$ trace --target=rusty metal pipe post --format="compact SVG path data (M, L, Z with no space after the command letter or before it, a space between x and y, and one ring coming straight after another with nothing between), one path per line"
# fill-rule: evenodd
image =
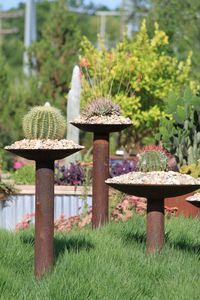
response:
M164 245L164 199L148 199L147 202L147 231L146 246L147 252L148 254L153 253L162 249Z
M93 192L92 215L92 227L97 228L104 224L108 221L108 195L109 189L107 185L106 186L105 181L109 176L109 133L94 133L93 146L93 179L92 188Z
M36 188L35 211L35 274L36 278L41 278L44 274L52 269L54 261L54 248L53 244L54 230L54 161L36 161Z

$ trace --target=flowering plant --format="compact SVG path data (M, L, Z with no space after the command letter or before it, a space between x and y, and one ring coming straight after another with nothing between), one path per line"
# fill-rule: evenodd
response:
M137 165L136 161L132 160L123 160L115 163L114 162L110 164L110 176L112 177L117 176L128 173L129 172L138 170L137 169Z
M89 179L91 181L91 172L89 172L89 175L87 174L88 172L86 172L86 168L91 168L89 167L84 166L79 162L75 163L69 163L71 164L67 167L63 166L59 166L59 164L56 164L55 167L55 184L62 185L83 185L86 180L89 180L85 177L89 176Z

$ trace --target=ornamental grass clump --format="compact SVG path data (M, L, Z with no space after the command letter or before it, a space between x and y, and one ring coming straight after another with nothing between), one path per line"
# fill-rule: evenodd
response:
M54 140L57 139L59 140L63 138L66 130L66 121L64 117L61 113L59 109L52 107L48 102L43 106L38 106L34 107L24 116L23 123L23 129L25 137L25 138L30 139L50 139Z
M96 116L108 116L115 115L119 116L120 114L120 107L118 104L114 103L109 99L107 98L102 97L95 100L88 104L82 112L82 116L83 116L86 118L90 118Z
M162 171L167 171L168 169L168 157L164 151L158 150L145 150L139 154L138 167L139 171L143 172Z

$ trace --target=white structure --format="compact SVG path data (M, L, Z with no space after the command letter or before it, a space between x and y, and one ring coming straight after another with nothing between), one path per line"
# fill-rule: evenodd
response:
M25 75L30 76L32 73L31 68L29 62L29 58L26 49L31 46L31 45L35 40L36 42L36 18L35 1L33 0L27 0L26 4L25 21L24 43L25 49L23 60L24 67L23 65L24 73Z
M15 195L11 196L11 200L5 202L0 200L0 228L11 230L14 230L17 224L22 221L27 214L31 215L35 213L35 186L18 186L19 193ZM59 186L55 186L54 209L54 220L58 220L63 213L67 217L79 215L82 211L86 200L89 207L93 206L92 205L92 196L91 189L87 192L87 196L84 195L85 192L83 187ZM34 217L31 217L31 223L34 223Z
M80 105L81 85L81 79L80 77L81 75L79 67L76 65L73 70L72 76L71 87L67 97L67 138L68 140L72 140L76 143L79 144L79 129L70 124L70 121L72 121L77 117L79 116L80 112ZM70 163L68 162L73 162L77 160L80 160L80 153L78 152L66 158L66 164Z

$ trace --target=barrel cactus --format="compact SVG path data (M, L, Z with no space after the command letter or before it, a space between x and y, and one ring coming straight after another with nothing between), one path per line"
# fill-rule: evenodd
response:
M23 129L25 137L25 138L30 139L62 139L64 136L66 128L66 121L64 117L61 113L59 109L52 107L48 102L43 106L38 106L34 107L24 116L23 123Z
M152 150L145 150L145 151L139 154L138 169L143 172L160 171L167 171L168 167L168 158L166 154L162 151Z

